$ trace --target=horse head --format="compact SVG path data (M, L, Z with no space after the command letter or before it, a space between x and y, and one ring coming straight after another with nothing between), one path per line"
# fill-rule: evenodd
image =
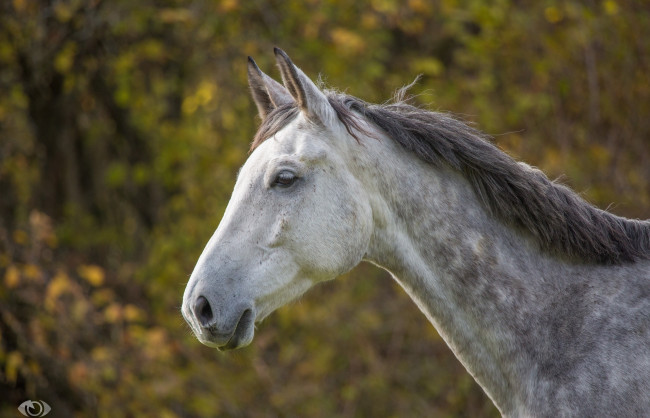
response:
M275 48L276 58L282 75L283 86L262 72L249 57L248 72L251 91L264 125L276 123L281 112L287 123L270 138L265 138L252 152L240 171L230 200L220 223L201 255L187 285L183 298L182 313L199 340L206 345L222 349L238 348L250 344L254 335L254 325L276 309L297 298L316 283L332 279L356 266L366 254L372 231L372 215L368 198L354 171L354 149L359 144L339 120L326 96L290 59L282 50Z

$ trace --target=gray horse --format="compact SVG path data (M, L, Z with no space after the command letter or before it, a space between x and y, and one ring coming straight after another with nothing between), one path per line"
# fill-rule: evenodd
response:
M252 342L255 324L279 307L297 298L314 284L338 277L365 259L389 271L419 307L504 416L640 417L650 415L650 222L625 219L593 207L567 188L550 181L542 172L508 157L475 130L450 116L413 107L398 98L394 104L372 105L349 95L320 90L280 49L275 50L284 85L268 77L249 59L249 83L263 122L253 142L253 151L242 168L223 218L199 259L184 293L182 313L201 343L224 350L242 347Z

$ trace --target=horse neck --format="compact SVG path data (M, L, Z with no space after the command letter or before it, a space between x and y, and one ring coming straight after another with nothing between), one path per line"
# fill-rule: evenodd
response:
M467 180L450 169L432 167L385 139L373 145L375 161L365 161L378 169L367 179L375 186L371 193L375 230L367 256L368 260L388 270L407 292L436 328L458 358L484 389L503 413L515 413L534 388L531 372L535 367L521 343L522 333L530 333L527 321L540 305L536 299L546 297L551 289L562 288L554 281L563 279L559 269L571 268L539 252L532 240L491 217L480 203Z

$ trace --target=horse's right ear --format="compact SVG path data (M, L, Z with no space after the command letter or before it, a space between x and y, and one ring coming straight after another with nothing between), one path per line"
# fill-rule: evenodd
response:
M264 120L272 110L283 104L294 101L292 97L283 85L277 82L261 71L253 59L248 56L248 79L253 98L258 109L260 117Z

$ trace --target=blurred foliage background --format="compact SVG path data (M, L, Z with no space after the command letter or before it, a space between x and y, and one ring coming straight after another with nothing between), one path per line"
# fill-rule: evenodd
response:
M645 0L568 1L498 0L361 0L184 1L176 0L8 0L0 3L0 415L18 417L16 407L27 398L49 402L53 416L257 416L497 416L496 410L406 295L379 269L363 264L342 279L316 288L299 302L281 309L259 326L253 345L225 355L197 343L179 313L183 289L200 252L219 222L258 122L246 82L246 55L254 56L262 69L276 77L272 47L278 44L314 79L321 72L328 84L370 101L382 102L418 74L424 75L413 91L421 104L458 113L492 135L501 148L573 186L594 204L628 217L650 217L650 8Z

